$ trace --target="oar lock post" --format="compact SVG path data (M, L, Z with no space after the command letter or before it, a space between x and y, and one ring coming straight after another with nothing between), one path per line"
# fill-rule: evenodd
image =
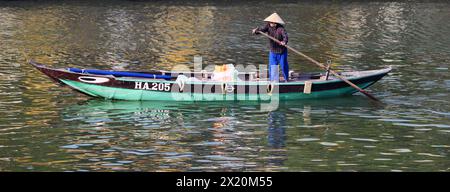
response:
M327 60L326 72L325 79L326 80L328 80L330 72L331 66L332 61L331 60Z

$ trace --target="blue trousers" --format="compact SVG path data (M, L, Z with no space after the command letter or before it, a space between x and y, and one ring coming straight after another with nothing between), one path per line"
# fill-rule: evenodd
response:
M278 53L274 53L270 51L269 56L269 77L270 81L279 81L279 72L278 65L280 65L284 77L286 81L287 79L288 81L289 69L287 57L287 51L284 52L279 54Z

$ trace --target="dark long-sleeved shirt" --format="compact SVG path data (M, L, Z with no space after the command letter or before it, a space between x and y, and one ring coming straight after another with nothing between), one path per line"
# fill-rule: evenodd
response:
M275 27L270 27L269 23L268 23L264 26L258 27L257 30L258 31L264 32L273 37L285 43L286 45L288 42L288 36L286 31L282 25L277 24L277 26ZM272 40L269 40L269 47L272 52L277 53L284 53L284 51L288 51L286 47L279 44Z

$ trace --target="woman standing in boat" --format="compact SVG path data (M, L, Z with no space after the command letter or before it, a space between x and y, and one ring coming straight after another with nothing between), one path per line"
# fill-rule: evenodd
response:
M259 34L259 32L263 32L279 40L281 44L277 43L273 40L269 40L270 49L269 58L269 77L270 81L279 81L279 73L278 66L279 64L283 73L284 79L287 83L289 74L289 69L287 55L287 49L285 46L288 42L288 36L286 31L283 26L285 23L277 13L272 14L263 21L267 22L266 25L253 29L253 34Z

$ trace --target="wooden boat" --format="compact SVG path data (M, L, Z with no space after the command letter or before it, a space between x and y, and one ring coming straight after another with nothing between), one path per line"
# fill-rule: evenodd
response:
M300 74L292 73L288 82L271 82L263 78L258 76L258 73L238 73L236 80L225 82L215 81L210 78L213 74L205 72L180 72L154 71L142 72L97 70L70 68L55 69L31 60L29 63L53 80L63 85L67 85L73 89L90 96L109 99L126 100L185 101L237 100L269 100L274 99L287 100L310 99L335 97L354 94L357 90L341 80L331 75L329 76L325 73L310 73ZM392 68L388 67L383 69L376 70L345 72L339 74L344 77L364 90L382 78L390 72Z

